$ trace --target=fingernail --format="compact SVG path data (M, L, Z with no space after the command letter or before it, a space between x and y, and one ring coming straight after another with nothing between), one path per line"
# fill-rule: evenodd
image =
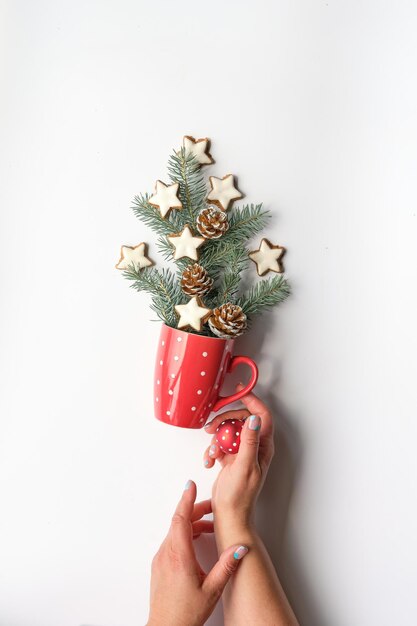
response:
M248 424L249 429L257 431L260 429L261 425L261 421L259 416L255 415L251 415L249 418L249 426Z
M217 446L214 444L213 443L210 447L209 452L209 456L211 457L215 455L217 450Z
M204 461L204 465L207 467L209 465L209 461L207 459Z
M204 425L204 429L208 429L211 425L212 423L211 421L209 422L208 423Z
M188 490L191 486L192 485L192 481L190 480L188 480L185 485L184 490Z
M239 546L241 547L237 548L233 555L233 556L235 560L239 560L243 558L248 552L248 548L245 546Z

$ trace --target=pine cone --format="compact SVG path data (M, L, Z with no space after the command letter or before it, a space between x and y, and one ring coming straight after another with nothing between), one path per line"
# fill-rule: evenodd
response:
M188 266L183 272L181 280L181 288L184 293L190 296L202 296L209 292L212 287L214 281L203 267L197 263L195 263Z
M208 206L200 211L196 220L197 229L202 236L207 239L218 239L228 230L229 226L226 213L220 209L214 206Z
M227 303L214 309L211 316L208 321L211 331L218 337L226 339L237 337L243 334L247 328L247 317L240 306L231 303Z

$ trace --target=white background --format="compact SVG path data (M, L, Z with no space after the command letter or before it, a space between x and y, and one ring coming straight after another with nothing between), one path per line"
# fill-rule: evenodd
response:
M0 235L1 321L0 554L0 626L132 626L146 622L150 560L164 534L186 478L196 479L201 497L208 497L214 473L203 469L201 457L208 438L204 432L179 430L159 424L152 416L153 358L160 326L152 321L146 297L133 292L114 268L120 245L149 241L153 238L128 208L135 193L152 190L156 178L166 179L166 159L185 134L212 137L215 175L236 174L248 201L263 201L275 216L267 237L288 248L285 264L295 295L242 340L237 351L253 355L260 364L259 392L271 405L276 416L278 450L259 509L259 525L301 623L308 626L411 626L416 621L417 321L416 113L417 11L414 0L267 0L228 2L8 0L1 8L1 230Z

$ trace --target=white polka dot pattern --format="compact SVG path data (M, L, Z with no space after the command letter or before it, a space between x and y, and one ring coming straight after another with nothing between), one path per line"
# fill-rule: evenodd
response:
M161 420L174 425L196 428L200 428L202 424L208 420L210 413L218 400L218 396L232 351L232 342L209 338L182 331L171 327L163 326L158 346L158 354L156 359L154 400L155 414Z

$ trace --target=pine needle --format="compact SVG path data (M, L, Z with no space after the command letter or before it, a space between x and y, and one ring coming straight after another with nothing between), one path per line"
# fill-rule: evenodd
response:
M260 281L247 292L240 297L237 302L242 308L248 317L258 314L269 308L282 302L290 295L290 286L287 280L281 275L268 279L264 279Z
M124 277L132 283L131 287L138 291L144 291L150 294L152 299L151 309L168 325L175 327L178 320L174 307L178 304L182 303L184 299L184 295L181 290L177 277L169 269L164 269L160 271L153 267L140 269L139 270L132 266L123 272Z

